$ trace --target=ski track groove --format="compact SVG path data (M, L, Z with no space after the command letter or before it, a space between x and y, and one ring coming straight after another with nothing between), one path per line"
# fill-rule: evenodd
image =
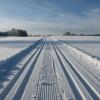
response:
M52 44L55 45L54 48L55 48L55 51L59 59L59 55L57 54L56 48L60 53L62 55L66 62L69 64L70 67L70 66L74 73L75 73L88 92L89 92L92 98L95 100L99 100L100 99L100 94L95 90L95 88L89 83L88 80L86 80L86 78L77 70L77 68L73 65L73 63L70 62L70 60L67 57L65 57L61 50L59 48L56 44ZM86 99L85 96L83 98L82 93L81 93L82 98L79 99L83 99L83 100ZM79 90L78 91L79 91ZM79 92L80 93L80 92ZM77 97L77 96L76 96ZM78 99L78 98L77 99Z
M20 100L22 96L26 86L28 82L32 72L34 70L34 66L37 61L38 58L40 54L43 47L44 46L42 46L39 51L39 52L36 56L35 60L33 61L32 66L31 65L26 75L19 88L13 99L13 100L17 100L17 98L18 96Z
M40 44L33 53L32 55L28 60L23 66L21 70L17 73L8 85L0 95L0 100L4 100L9 93L9 92L12 88L18 79L24 71L27 66L32 58L34 57L32 56L36 56L35 55L38 50L39 49L40 49L43 44L43 42L40 43Z
M54 56L51 52L53 48L53 50L59 62L59 66L61 67L62 71L65 76L65 80L68 81L70 88L72 91L74 95L76 100L87 100L87 99L82 89L84 87L87 92L88 92L90 97L95 100L100 100L100 94L91 84L85 77L70 60L67 56L65 56L64 52L60 47L52 38L44 37L42 40L35 49L34 51L18 73L17 73L8 85L0 95L0 100L9 100L11 94L12 93L12 97L11 98L10 100L24 100L25 96L26 91L27 93L27 89L28 85L33 81L29 81L33 71L34 71L34 67L38 67L39 66L35 66L38 62L39 64L38 60L41 54L43 54L43 58L41 62L42 63L42 67L38 74L37 73L38 77L35 86L35 91L32 96L32 100L64 100L69 99L67 100L72 100L74 99L69 96L64 97L67 99L64 99L63 94L66 91L62 91L62 88L60 84L61 84L58 78L56 70L57 65L56 67L55 61L53 56ZM77 81L76 81L74 76L73 75L72 76L73 72L79 81L83 86L83 87L80 88L80 84L79 86ZM19 88L16 88L14 86L16 86L17 82L19 82L18 87ZM16 93L13 93L10 91L14 89L15 88L15 92ZM21 78L24 72L25 72L25 75ZM67 66L66 67L66 62L69 65ZM41 53L43 50L44 48L44 52L42 53ZM21 82L18 81L21 79L22 79ZM26 73L25 70L27 68L28 68L26 71ZM88 72L89 71L86 71L90 74L92 74ZM29 67L28 65L29 63Z

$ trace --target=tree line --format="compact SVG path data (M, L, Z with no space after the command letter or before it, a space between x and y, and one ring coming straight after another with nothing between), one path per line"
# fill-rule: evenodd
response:
M4 32L0 32L0 36L28 36L27 32L25 30L17 29L13 28L12 30Z
M76 33L66 32L62 35L67 36L100 36L100 34L86 34L82 33L78 34Z

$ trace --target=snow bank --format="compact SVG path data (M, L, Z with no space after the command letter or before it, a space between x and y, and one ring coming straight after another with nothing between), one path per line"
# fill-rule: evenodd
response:
M39 40L38 40L34 43L28 47L23 50L22 50L16 54L7 58L8 59L2 60L0 62L0 76L2 73L2 71L8 71L14 67L14 65L15 67L17 63L21 61L22 58L26 57L26 55L30 53L33 49L35 49L37 45L41 42L42 39L41 39Z
M93 56L86 52L82 50L79 49L80 49L69 44L63 43L64 46L66 47L66 45L70 52L72 51L72 52L74 52L74 54L76 54L81 59L90 63L90 64L92 64L93 66L96 66L96 68L100 69L100 59L98 59L98 57L95 56ZM63 42L63 40L61 40L63 38L61 37L61 39L59 39L59 38L57 39L57 37L55 38L52 37L54 41L62 41ZM96 40L100 41L99 39L100 39L100 37L91 36L91 38L90 39L92 39L95 38ZM75 38L75 37L70 37L70 38L68 37L70 41L70 38L72 38L72 41L73 39L78 39L78 41L80 36ZM86 39L89 40L87 36L86 37L82 37L83 38L83 40L86 40Z
M31 45L36 41L41 39L41 37L0 37L0 60L4 60L9 58L13 56L23 50Z
M11 37L0 37L0 41L31 41L34 40L32 41L37 40L43 38L41 36L39 37L13 37L9 36Z
M0 60L4 60L12 56L13 56L19 52L26 48L26 47L15 48L11 47L6 47L0 46Z
M100 36L54 36L54 37L64 41L100 41Z
M66 46L67 45L67 47L68 47L70 51L72 51L80 57L80 59L82 59L89 62L93 65L98 67L99 69L100 65L100 60L95 57L94 57L90 55L84 51L81 50L77 48L67 44L63 44Z

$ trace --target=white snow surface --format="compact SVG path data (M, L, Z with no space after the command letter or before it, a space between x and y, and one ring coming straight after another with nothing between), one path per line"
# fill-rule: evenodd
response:
M0 37L0 60L5 60L10 57L13 56L22 50L26 48L32 44L33 42L34 44L34 40L35 41L41 38L42 37Z
M31 41L32 40L33 41L38 39L42 37L0 37L0 41L16 41L14 40L19 41L25 41L23 40L27 41Z
M100 41L100 36L55 36L53 37L57 38L68 41L68 40L71 41L92 41L97 40L95 41Z
M91 64L97 66L95 68L99 69L100 65L100 60L99 60L95 58L94 58L88 54L82 51L77 49L78 48L71 47L73 46L68 45L68 48L78 55L80 58L81 56L81 59L89 61Z
M5 59L10 57L14 55L24 49L25 48L17 48L5 47L1 47L0 45L0 60L5 60Z
M71 52L72 52L73 55L77 55L75 56L77 57L84 61L84 64L86 62L90 64L92 66L91 69L92 67L91 71L93 68L93 73L95 69L95 73L100 72L100 43L99 45L100 41L100 37L94 36L86 36L88 37L84 36L83 37L81 36L76 36L72 37L74 36L70 36L66 37L68 36L64 37L66 36L58 37L56 35L55 41L61 40L62 42L64 39L64 46L70 49L68 50ZM77 43L68 43L67 45L67 42L65 42L66 41L70 40L71 38L71 41L77 40L80 44L80 41L82 41L82 45ZM83 42L87 41L85 42L89 41L89 43L87 43L87 44ZM94 46L94 43L95 41L99 41L97 43L96 42ZM86 45L88 46L85 46Z
M83 51L84 52L88 53L90 55L95 57L96 58L100 59L100 51L99 53L100 49L100 36L63 36L57 37L57 36L55 37L63 41L64 41L64 42L69 44L76 48L77 48Z
M82 80L79 79L79 76L83 79L86 84L92 89L93 93L95 93L100 96L98 90L99 92L99 87L98 83L100 83L97 79L93 80L96 76L100 81L100 60L98 59L97 59L99 52L100 46L99 48L100 37L83 37L77 36L73 37L55 36L57 37L52 36L52 40L56 42L57 47L61 50L65 57L65 58L62 56L58 49L55 49L57 53L54 51L54 47L48 42L49 38L48 37L46 42L45 40L45 44L44 46L40 52L39 57L36 61L35 60L39 52L38 49L35 48L29 55L24 57L21 61L17 63L16 67L20 69L23 67L23 66L35 51L37 51L33 57L23 71L10 91L7 95L5 100L8 100L8 98L10 98L9 100L11 100L18 93L20 89L19 88L26 79L25 77L29 75L26 74L30 72L27 71L34 65L34 69L30 75L31 75L28 82L25 83L27 83L23 94L21 100L27 100L34 99L34 97L38 97L39 93L41 97L45 97L45 96L49 98L53 97L53 99L51 100L57 100L59 99L54 99L53 95L57 93L58 97L62 94L63 100L67 98L72 99L70 98L75 99L74 91L71 89L76 86L77 89L84 100L86 99L85 97L89 98L93 98L91 94L89 94L88 88L86 88L85 84L83 84ZM41 38L42 37L25 37L27 38L21 37L6 37L8 38L3 38L0 40L0 44L1 60L9 58L9 57L14 55L32 44L37 40ZM10 74L8 77L9 80L12 80L13 78L19 70L10 69L12 70L10 71L15 73L11 76ZM2 90L6 87L8 83L4 81ZM66 57L71 64L72 68L65 59ZM94 58L91 54L95 55L96 51L98 54ZM70 85L68 81L72 81L74 85ZM61 59L61 63L60 60L59 61L57 54L59 55L59 58ZM68 74L70 78L70 80L68 80L68 79ZM53 88L49 87L52 85ZM94 52L94 47L96 48ZM43 88L46 86L48 88ZM85 49L83 51L82 47L83 48ZM37 63L33 63L34 61ZM42 100L46 100L48 99L44 99ZM22 53L25 54L25 52ZM78 75L76 73L77 71ZM35 87L39 86L38 87L38 88ZM19 96L20 95L16 96L19 97ZM61 69L64 68L66 69ZM52 83L54 84L49 84ZM59 89L59 94L58 92Z

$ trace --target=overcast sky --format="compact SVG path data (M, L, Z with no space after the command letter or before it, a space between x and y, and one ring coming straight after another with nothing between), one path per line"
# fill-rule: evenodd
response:
M17 28L24 29L28 31L28 33L35 34L42 34L49 33L56 34L60 34L65 32L68 31L76 33L76 32L81 33L100 33L100 0L0 0L0 31L4 31L8 30L12 28Z

